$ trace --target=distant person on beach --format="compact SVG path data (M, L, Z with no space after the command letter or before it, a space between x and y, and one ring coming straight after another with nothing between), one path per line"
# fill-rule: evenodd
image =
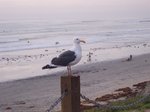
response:
M125 61L131 61L133 57L131 54L130 57Z

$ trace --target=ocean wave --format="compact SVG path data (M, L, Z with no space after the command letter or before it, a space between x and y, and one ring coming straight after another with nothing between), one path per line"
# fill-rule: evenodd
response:
M60 45L65 45L69 44L73 37L79 37L84 38L90 43L98 41L101 42L113 42L113 41L126 42L126 41L131 42L132 42L134 37L135 41L144 41L149 35L150 37L150 26L146 24L143 23L148 22L150 22L150 20L142 20L140 25L137 21L140 21L138 20L120 20L116 22L117 21L111 20L108 21L104 20L81 20L77 21L73 21L58 23L55 24L50 21L45 22L41 21L36 22L32 21L24 22L18 22L13 23L9 22L7 23L6 21L5 25L1 23L0 29L7 31L8 32L4 32L0 33L0 47L1 51L19 49L31 49L36 48L51 47L55 46L55 42L60 42Z
M138 22L146 23L149 23L150 21L150 20L142 20Z

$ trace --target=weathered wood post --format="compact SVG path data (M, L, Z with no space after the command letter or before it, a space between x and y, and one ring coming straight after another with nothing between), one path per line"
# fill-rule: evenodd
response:
M80 76L61 76L61 94L65 91L67 91L67 95L63 98L61 105L61 109L62 111L60 112L80 112Z

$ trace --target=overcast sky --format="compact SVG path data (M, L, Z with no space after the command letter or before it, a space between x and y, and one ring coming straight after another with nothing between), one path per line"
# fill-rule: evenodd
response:
M138 17L136 16L142 17L146 16L145 17L150 15L150 0L0 0L0 19L19 18L49 18L56 19L71 18L90 18L117 17Z

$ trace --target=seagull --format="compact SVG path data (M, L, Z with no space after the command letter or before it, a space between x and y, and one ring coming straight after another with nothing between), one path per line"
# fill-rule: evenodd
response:
M51 61L51 63L46 65L42 67L43 71L45 69L51 69L56 68L61 66L63 67L67 66L68 75L69 75L73 74L71 72L71 66L76 65L81 60L82 56L82 49L80 45L81 41L82 43L86 43L85 41L78 38L74 38L73 40L73 44L72 48L66 51L65 51L58 56L59 57L54 57Z

